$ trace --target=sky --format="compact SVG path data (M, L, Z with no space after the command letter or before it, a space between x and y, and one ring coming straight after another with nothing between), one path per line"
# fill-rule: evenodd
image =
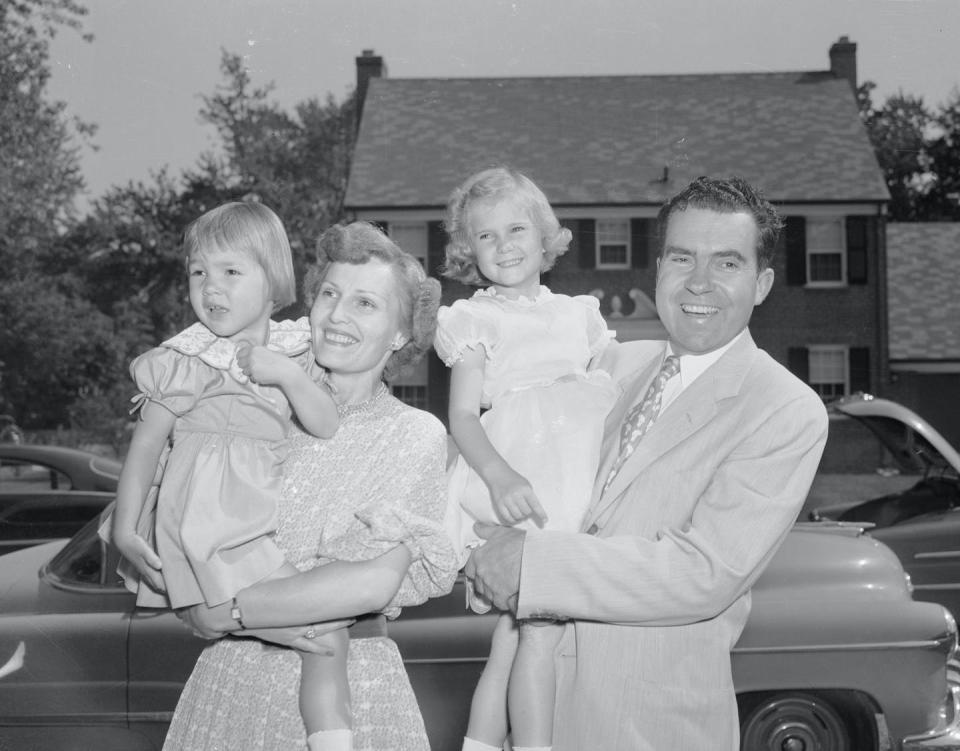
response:
M50 98L67 102L68 113L97 124L96 149L83 148L81 162L88 189L83 206L112 186L146 179L165 165L175 177L217 145L214 129L200 122L201 95L210 95L223 80L219 67L222 50L243 55L255 86L274 84L273 99L285 109L312 97L342 99L355 87L355 58L368 48L383 57L391 78L654 74L827 70L829 46L844 34L857 44L858 79L876 82L875 103L899 91L923 97L930 106L943 102L960 83L960 0L82 0L89 10L84 29L95 36L91 44L66 29L52 42Z

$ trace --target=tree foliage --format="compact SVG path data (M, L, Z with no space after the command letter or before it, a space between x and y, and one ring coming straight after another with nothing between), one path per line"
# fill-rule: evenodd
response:
M196 183L217 186L222 198L259 200L273 208L283 220L293 247L297 269L301 270L317 236L327 227L339 219L345 192L354 135L354 104L351 96L341 105L329 93L324 101L312 98L297 104L290 114L269 99L273 86L254 87L241 56L224 51L220 69L225 80L212 95L204 96L200 117L216 129L223 147L223 157L206 155L191 177Z
M93 126L68 117L64 103L48 99L47 86L50 76L49 43L63 29L81 34L85 8L72 0L20 0L0 4L0 265L4 269L0 282L0 408L27 428L62 419L79 394L96 393L110 382L113 364L112 321L98 314L78 290L71 270L44 268L43 259L57 256L59 245L73 218L73 202L84 185L79 165L79 149L93 133Z
M297 269L303 269L318 234L340 217L354 133L352 96L340 104L331 97L300 102L289 113L270 100L272 85L255 87L239 56L223 52L221 67L224 79L212 94L202 97L201 119L215 128L221 145L217 152L201 155L196 166L175 179L165 171L153 173L149 180L114 187L93 202L91 212L67 231L56 244L36 254L34 265L40 274L57 281L60 294L85 307L75 309L76 320L89 319L94 325L89 349L98 353L104 368L84 368L84 380L57 379L63 397L51 411L31 414L30 419L46 423L71 416L75 427L88 427L92 419L122 420L132 387L126 370L128 361L195 320L189 306L181 238L186 225L206 211L226 201L255 200L271 206L283 220L291 239ZM15 390L11 379L11 400L19 400L32 390L53 388L50 379L38 379L18 367ZM111 330L112 350L103 350L100 333ZM66 353L75 363L79 354Z
M937 110L931 110L921 98L900 92L887 98L882 106L876 107L872 100L873 82L866 82L858 89L858 101L862 119L866 127L890 192L889 218L893 221L931 221L960 219L960 149L960 94L955 91L949 100Z
M46 90L50 75L49 43L59 30L65 28L80 32L85 9L71 0L19 0L0 4L0 262L7 273L18 274L28 271L35 251L52 241L72 215L74 199L84 185L80 169L78 148L95 131L89 124L67 117L64 103L47 99Z

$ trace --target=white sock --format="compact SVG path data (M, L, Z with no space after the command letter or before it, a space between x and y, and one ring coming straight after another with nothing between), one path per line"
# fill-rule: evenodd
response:
M307 743L309 751L353 751L353 734L351 728L341 729L316 731L308 736Z
M501 751L503 745L497 746L492 746L468 737L464 737L463 743L461 751Z

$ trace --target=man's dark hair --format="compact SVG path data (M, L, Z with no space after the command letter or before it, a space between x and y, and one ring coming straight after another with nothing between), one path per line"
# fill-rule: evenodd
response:
M783 223L777 211L764 197L762 193L740 177L718 179L700 176L663 205L658 214L659 249L662 257L668 221L673 214L691 208L706 209L724 213L747 213L754 217L758 230L757 253L758 272L772 265L775 250Z

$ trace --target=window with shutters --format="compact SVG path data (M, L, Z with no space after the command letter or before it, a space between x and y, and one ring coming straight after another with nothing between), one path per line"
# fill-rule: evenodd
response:
M625 269L630 267L630 225L628 219L597 219L596 226L597 258L596 269Z
M846 283L846 229L844 219L840 217L834 218L820 218L808 217L806 224L806 243L807 273L806 277L808 286L838 286Z
M809 347L808 354L809 384L826 402L848 394L850 379L848 347L840 345L814 345Z
M413 407L429 411L429 375L428 358L424 357L409 371L402 374L391 383L391 393L401 401Z

